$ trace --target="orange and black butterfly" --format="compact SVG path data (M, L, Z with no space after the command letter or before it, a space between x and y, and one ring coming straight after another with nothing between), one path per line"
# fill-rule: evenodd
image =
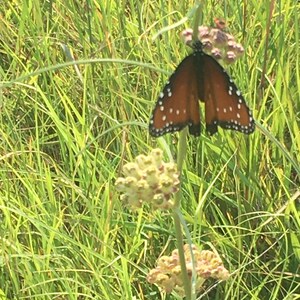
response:
M201 128L199 99L204 102L205 108L205 114L206 130L212 135L218 131L218 126L224 129L229 129L239 131L246 134L251 134L255 129L255 123L251 112L247 106L241 92L224 69L214 58L203 51L203 44L199 41L193 42L193 53L189 55L180 63L160 94L150 120L149 131L152 136L158 137L168 133L179 131L188 126L190 134L196 136L200 136Z

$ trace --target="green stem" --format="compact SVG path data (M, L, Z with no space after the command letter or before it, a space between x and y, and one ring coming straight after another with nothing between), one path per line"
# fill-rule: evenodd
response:
M176 239L177 241L177 246L180 262L182 277L186 298L186 300L192 300L191 282L187 272L183 244L184 246L183 237L181 224L180 217L180 211L181 189L181 185L178 192L175 195L175 204L173 212ZM184 160L186 155L187 147L187 127L180 132L179 138L177 163L178 169L181 178L182 172Z
M174 222L176 239L177 241L177 247L180 261L181 271L184 289L185 291L186 300L192 300L191 282L189 277L187 271L183 246L183 238L181 224L178 210L174 210L173 213ZM176 193L179 194L179 193L180 192Z
M180 185L179 191L175 195L175 203L173 213L174 222L176 239L177 239L177 245L180 262L183 283L185 292L186 300L191 300L195 299L195 294L194 287L192 290L191 279L187 272L186 264L184 252L184 245L182 229L180 205L181 197L182 194ZM187 135L188 129L186 126L180 133L179 137L177 162L178 170L181 180L182 174L183 164L186 156L187 148ZM199 3L195 14L194 33L194 39L196 39L198 30L198 26L199 22L202 17L202 8ZM193 270L192 278L196 277L195 276L195 270ZM189 238L189 242L191 242L189 232L186 232ZM193 256L193 253L190 254Z
M178 148L178 152L177 163L178 171L180 175L181 176L184 162L187 150L187 133L188 129L186 126L180 133L179 137Z
M202 16L202 7L201 3L200 3L197 8L194 19L193 35L193 39L194 41L198 40L198 28L199 24L203 23L199 21L202 21L203 17Z

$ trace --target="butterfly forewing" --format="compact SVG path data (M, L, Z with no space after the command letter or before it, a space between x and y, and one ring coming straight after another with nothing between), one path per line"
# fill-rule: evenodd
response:
M206 127L210 134L217 132L217 126L221 126L222 128L236 130L246 134L249 134L253 132L255 128L255 124L251 112L247 106L241 93L229 76L217 61L209 55L203 54L202 64L203 76L202 81L204 80L203 88L204 88L203 96L205 104L205 111Z
M188 125L190 133L196 136L200 134L200 116L198 99L199 99L197 83L197 70L196 57L195 53L186 57L178 66L169 79L163 90L160 94L150 120L149 131L152 136L158 137L164 134L181 130Z

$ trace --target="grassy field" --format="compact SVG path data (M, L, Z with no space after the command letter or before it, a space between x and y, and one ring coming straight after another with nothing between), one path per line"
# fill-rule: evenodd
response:
M148 133L149 117L160 92L174 68L191 51L180 41L180 31L193 26L195 9L193 1L71 1L1 0L0 9L0 264L0 299L181 299L177 294L166 295L145 279L160 255L170 255L176 245L172 214L146 208L133 212L125 207L114 186L116 178L122 175L122 166L140 154L147 154L154 148L163 149L165 161L177 160L178 134L168 135L158 139L151 138ZM257 125L255 133L249 136L236 132L221 130L212 137L205 133L204 126L200 138L188 137L187 154L183 167L181 210L193 242L203 249L217 251L232 276L226 281L207 280L196 299L300 299L300 43L300 2L295 0L251 1L203 1L203 24L212 25L214 17L225 18L229 30L245 48L244 56L228 69L253 112Z

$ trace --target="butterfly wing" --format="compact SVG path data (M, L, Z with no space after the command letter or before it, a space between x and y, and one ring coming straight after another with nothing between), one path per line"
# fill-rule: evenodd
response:
M206 129L211 135L217 132L217 125L225 129L230 129L239 131L246 134L249 134L253 132L255 128L255 123L251 112L247 106L241 93L230 77L219 63L212 57L203 53L202 63L201 67L203 71L203 75L198 76L200 81L199 88L202 88L199 91L200 98L205 102L205 111Z
M191 54L184 59L178 66L174 72L170 77L169 80L160 94L150 119L149 130L150 134L155 137L163 136L163 134L178 131L189 125L189 132L196 136L200 135L200 116L198 99L199 99L197 83L197 58L195 54Z

